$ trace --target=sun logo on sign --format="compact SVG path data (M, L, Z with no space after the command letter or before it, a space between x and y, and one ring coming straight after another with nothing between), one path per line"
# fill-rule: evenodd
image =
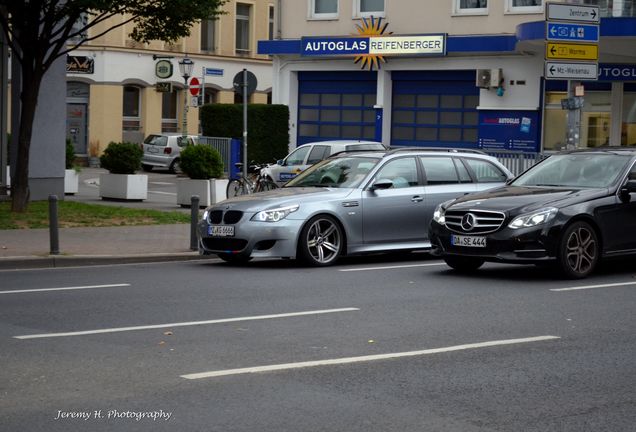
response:
M368 36L385 36L393 34L393 32L385 33L388 23L383 23L381 18L374 18L372 15L369 19L365 18L362 18L362 25L356 25L359 35ZM355 57L354 63L361 63L361 69L367 68L370 70L376 69L380 69L381 63L385 63L388 61L382 55L374 54L363 54Z

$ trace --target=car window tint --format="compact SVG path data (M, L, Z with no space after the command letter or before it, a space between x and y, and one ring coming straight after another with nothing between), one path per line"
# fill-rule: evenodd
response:
M454 159L457 171L459 175L460 182L465 183L472 183L472 179L468 171L462 161L462 160L458 159Z
M634 164L631 169L629 173L629 175L628 179L631 180L636 180L636 164Z
M458 183L459 179L457 171L451 157L420 157L420 160L425 172L427 184L434 185Z
M418 179L416 162L414 158L409 157L407 158L401 158L392 160L386 163L376 174L375 181L389 180L393 182L393 188L405 188L418 185Z
M477 182L483 183L488 182L499 182L506 181L507 178L504 172L488 161L468 158L464 159L475 175Z
M307 160L307 164L313 164L322 160L328 155L329 147L324 145L315 145L310 152Z
M306 147L300 147L288 156L285 161L286 165L300 165L304 164L305 158L310 149L310 145Z
M188 137L184 137L186 138L181 136L177 137L177 144L179 147L183 147L186 146L191 143L191 141Z

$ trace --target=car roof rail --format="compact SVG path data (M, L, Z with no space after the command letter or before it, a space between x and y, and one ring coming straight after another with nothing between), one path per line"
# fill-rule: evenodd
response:
M439 152L458 153L467 153L487 155L484 151L473 149L458 148L436 147L429 147L407 146L402 147L400 146L393 146L389 147L389 154L397 153L403 151L429 151L433 152L435 151Z

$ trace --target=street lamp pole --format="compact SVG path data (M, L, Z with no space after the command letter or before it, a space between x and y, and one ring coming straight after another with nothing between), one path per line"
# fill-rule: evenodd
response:
M184 139L187 135L187 125L188 101L188 92L189 88L188 84L188 80L192 74L194 62L186 56L182 60L178 62L181 75L183 76L185 85L184 96L183 118L182 131L182 135Z

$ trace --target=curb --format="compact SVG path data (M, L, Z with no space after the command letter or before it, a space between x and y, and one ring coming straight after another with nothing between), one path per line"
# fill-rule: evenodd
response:
M201 255L197 252L183 252L185 253L141 255L102 256L98 255L73 255L67 256L55 255L51 255L43 257L14 257L0 258L0 270L41 269L72 267L101 265L130 264L150 263L180 261L205 260L216 258L214 255L210 256L205 256Z

